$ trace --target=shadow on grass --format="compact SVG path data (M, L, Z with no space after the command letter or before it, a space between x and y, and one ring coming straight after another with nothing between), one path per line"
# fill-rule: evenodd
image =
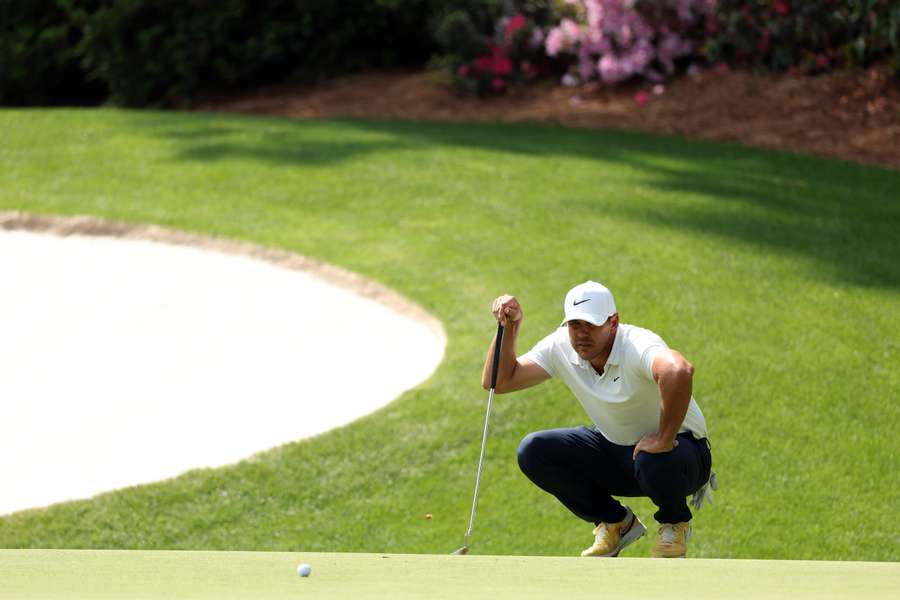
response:
M180 142L179 160L210 162L235 158L285 165L332 165L382 151L419 151L447 147L533 157L569 157L597 162L600 169L609 173L626 167L637 184L660 191L653 202L623 202L615 208L620 216L634 222L718 236L819 262L823 275L864 286L900 289L900 172L796 155L681 139L615 131L570 130L539 125L480 124L474 125L352 120L308 121L254 118L250 128L247 118L215 116L190 119L154 119L155 133ZM573 200L581 210L608 210L599 197L597 203Z

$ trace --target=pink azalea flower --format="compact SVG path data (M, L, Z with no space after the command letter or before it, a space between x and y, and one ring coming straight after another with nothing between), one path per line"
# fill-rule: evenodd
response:
M502 49L496 48L492 57L492 69L494 74L501 76L506 76L512 73L513 67L511 59L505 55Z
M581 35L580 29L577 23L567 18L562 20L559 26L551 30L548 34L545 42L545 46L548 56L553 57L562 52L569 52L574 48Z
M470 68L468 64L464 64L459 66L456 72L457 76L463 78L468 77L470 72Z
M650 94L644 90L640 90L635 94L634 99L636 103L640 106L644 106L649 102L650 98Z
M653 49L651 43L645 39L639 42L630 50L628 54L635 72L641 72L653 59Z
M513 67L512 61L505 53L503 49L491 43L491 55L486 55L476 58L475 63L475 70L484 73L490 73L499 76L506 76L512 73Z
M518 13L512 17L506 25L504 33L504 40L506 45L509 45L515 33L526 26L527 22L525 18L521 13Z
M692 7L693 3L692 0L678 0L677 5L677 11L679 20L685 23L690 23L693 17L693 12Z
M610 39L599 29L589 29L583 37L580 49L587 54L602 54L612 51L612 44Z
M476 71L483 72L490 72L493 67L493 60L491 56L480 56L475 59L475 67Z
M692 45L690 41L684 39L674 33L666 33L658 46L657 57L665 68L666 72L671 73L674 71L674 60L690 53L692 49Z
M551 57L568 54L567 61L573 74L577 73L582 82L599 76L602 81L612 83L624 81L637 74L657 84L664 80L663 72L673 72L676 60L692 54L695 50L693 43L685 37L671 29L681 23L700 27L716 23L715 12L717 0L668 0L666 9L674 11L677 20L665 23L646 20L636 0L563 0L576 7L577 21L572 18L562 19L557 26L548 31L543 43L546 54ZM739 9L751 19L754 11L749 0L743 0ZM776 0L787 4L790 0Z
M564 34L560 28L554 28L547 34L545 42L545 51L549 57L554 57L563 51L564 39Z
M587 13L587 18L588 24L593 28L599 28L604 14L602 3L597 0L585 0L584 3L585 12Z
M578 66L578 73L582 81L588 81L594 76L596 67L596 61L592 59L587 53L580 55Z
M775 0L773 4L773 8L775 12L781 15L787 15L790 11L790 7L788 3L784 0Z
M568 39L573 43L577 41L581 35L581 30L578 24L573 19L565 18L561 20L560 26Z
M504 79L498 77L493 79L492 84L494 91L500 92L504 91L506 87L506 83Z
M613 55L605 55L598 61L597 68L602 80L609 83L615 83L628 78L631 74L624 69L621 61Z

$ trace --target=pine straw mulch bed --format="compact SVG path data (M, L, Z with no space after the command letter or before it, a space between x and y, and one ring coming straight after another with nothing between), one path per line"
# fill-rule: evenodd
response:
M457 122L541 122L581 128L615 128L719 141L729 141L755 147L793 151L900 169L900 83L890 80L882 67L863 71L831 73L817 76L755 73L722 69L709 70L694 77L683 76L666 84L663 94L651 94L648 103L639 106L634 97L641 87L609 87L593 85L572 88L542 83L499 96L480 98L464 95L442 83L440 72L367 72L317 84L283 84L227 95L205 95L191 110L309 118L349 117Z

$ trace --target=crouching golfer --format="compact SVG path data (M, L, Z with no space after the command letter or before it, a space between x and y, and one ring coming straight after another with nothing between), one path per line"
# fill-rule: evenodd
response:
M584 408L596 427L564 428L531 433L519 444L518 466L533 483L554 496L575 515L596 525L594 544L582 552L582 556L612 557L645 534L646 528L629 507L623 505L612 496L649 497L658 508L654 516L660 525L652 557L685 557L692 515L685 498L693 494L697 509L708 491L711 472L711 455L704 416L692 396L693 366L678 352L670 349L659 336L648 330L620 322L611 291L591 280L572 288L564 299L564 323L520 358L516 356L515 343L524 313L516 298L507 294L496 299L491 309L495 317L505 328L495 392L502 393L528 388L555 376L562 379ZM485 389L489 389L494 340L488 352L482 379Z

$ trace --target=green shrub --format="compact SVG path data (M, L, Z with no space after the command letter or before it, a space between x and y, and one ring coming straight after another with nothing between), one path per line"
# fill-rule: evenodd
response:
M445 0L284 0L186 0L180 3L163 0L7 0L0 7L0 102L45 103L70 95L71 90L55 83L74 79L92 89L108 90L114 103L139 106L189 99L197 90L257 85L291 78L313 79L372 66L422 66L436 50L430 25L433 16L446 13L455 3Z
M106 94L103 84L90 81L81 66L77 46L82 36L73 0L2 0L0 4L0 105L56 104L94 104Z
M487 40L468 14L462 11L453 11L446 15L438 24L435 30L435 37L440 46L448 53L464 61L470 61L483 54L487 51Z
M135 2L127 0L112 0L93 12L85 29L81 50L84 57L84 65L92 76L108 84L114 103L138 106L179 97L187 97L201 85L204 79L235 81L237 73L234 68L236 48L227 43L228 37L241 23L243 3L230 0L219 2L215 10L204 1L168 3L150 0Z
M466 10L457 9L443 14L434 25L434 38L443 53L437 63L447 69L451 80L457 87L472 93L504 92L510 85L533 80L554 70L551 64L557 62L544 54L541 44L543 38L542 27L550 23L555 13L552 3L541 0L511 0L503 2L484 1L472 3Z
M175 3L158 0L112 0L91 15L81 47L89 74L108 83L114 101L128 106L190 98L198 89L256 85L292 77L309 79L371 66L422 64L432 52L424 24L426 3L420 0L346 0L340 3L326 0L270 0L254 4L241 0L197 0Z
M900 75L900 4L893 0L821 0L805 2L782 0L718 0L717 11L719 27L710 37L707 47L711 59L779 71L793 69L813 73L846 66L868 66L879 60L886 59L891 62L894 75Z

